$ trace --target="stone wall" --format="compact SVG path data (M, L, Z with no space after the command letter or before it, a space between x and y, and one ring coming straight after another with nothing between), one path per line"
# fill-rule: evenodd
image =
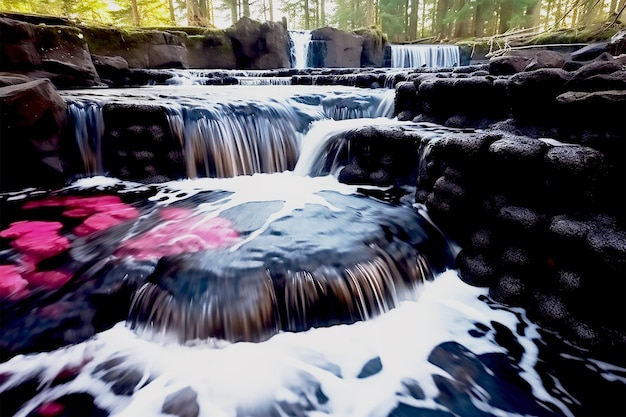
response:
M567 61L555 54L543 52L533 57L504 57L492 60L487 65L461 68L448 72L416 71L397 87L396 110L400 119L442 123L450 128L438 136L406 131L404 139L408 145L418 143L420 151L414 154L413 164L418 167L415 201L426 206L431 217L462 249L457 258L457 267L463 280L473 285L489 287L489 296L505 304L524 307L531 317L576 344L612 355L622 355L626 344L626 311L624 305L626 280L626 57L601 53L589 61ZM392 166L404 160L389 161L389 148L360 162L357 151L339 177L354 183L371 183L373 178L384 178L380 185L402 185L408 177L393 175L400 169L386 170L383 164L371 164L372 159ZM353 147L369 139L368 130L358 129L351 133ZM396 130L378 135L399 137Z
M147 29L126 30L109 27L87 26L56 18L0 13L0 71L21 73L33 78L47 78L61 88L103 85L116 86L132 85L136 79L133 70L168 69L253 69L257 70L291 68L290 41L287 29L278 22L259 22L245 17L226 30L197 28ZM327 27L313 30L314 43L320 47L318 61L312 66L319 67L361 68L360 67L381 67L386 38L380 31L368 30L349 32Z

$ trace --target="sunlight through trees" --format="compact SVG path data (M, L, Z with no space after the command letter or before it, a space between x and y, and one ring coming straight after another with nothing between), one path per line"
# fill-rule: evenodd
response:
M626 0L290 0L52 0L0 0L0 11L53 15L93 23L121 26L147 27L164 26L193 26L226 28L245 16L261 21L286 19L289 29L310 29L327 26L331 26L346 30L375 27L381 29L392 42L410 41L424 38L438 40L490 36L516 30L532 28L541 29L575 28L600 22L614 23L625 20Z

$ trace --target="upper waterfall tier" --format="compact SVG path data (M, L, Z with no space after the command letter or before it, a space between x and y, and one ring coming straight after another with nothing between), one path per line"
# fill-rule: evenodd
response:
M75 129L77 152L81 153L85 174L109 173L126 179L155 181L183 177L226 177L293 170L300 153L302 137L310 128L312 122L328 119L337 120L393 116L394 90L374 89L299 87L296 91L286 86L273 86L269 95L267 87L249 86L223 86L218 88L205 86L173 87L157 86L146 88L94 90L84 91L75 90L63 92ZM166 172L156 167L166 167Z
M290 45L290 55L292 66L292 68L301 69L309 67L308 60L309 48L311 41L311 31L289 31Z
M396 68L409 68L432 67L446 68L460 66L460 48L455 45L391 45L391 67Z

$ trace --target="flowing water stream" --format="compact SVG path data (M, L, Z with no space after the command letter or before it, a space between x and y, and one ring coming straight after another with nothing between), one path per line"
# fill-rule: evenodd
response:
M76 126L76 137L87 176L60 190L46 193L31 189L0 196L3 215L1 237L3 361L0 365L0 400L2 415L29 416L430 416L553 416L612 415L619 409L626 381L626 370L574 348L530 321L522 309L510 308L490 300L485 289L464 285L451 265L455 250L429 221L423 207L400 202L381 201L367 196L367 189L341 184L335 178L343 163L330 149L351 129L369 125L418 130L425 138L442 135L445 128L393 120L393 91L331 87L172 86L117 90L63 91ZM185 164L185 179L160 183L135 183L106 176L113 163L101 149L108 147L107 106L131 104L162 107Z

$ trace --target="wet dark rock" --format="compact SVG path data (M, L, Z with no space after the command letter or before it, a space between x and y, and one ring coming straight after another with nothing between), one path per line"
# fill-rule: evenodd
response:
M580 274L570 270L562 269L558 271L557 276L558 284L560 289L566 298L570 294L578 295L582 288L582 283L583 279Z
M357 378L361 379L370 377L377 374L383 370L383 365L379 356L371 359L367 361L367 362L363 367L357 376Z
M316 28L311 33L311 39L313 43L313 48L317 47L317 53L321 55L317 58L321 61L315 63L314 67L326 67L331 68L335 67L352 68L359 68L361 65L361 57L364 45L364 39L359 35L330 27Z
M526 269L531 268L533 264L536 264L533 259L529 250L524 248L516 247L509 247L504 250L502 255L501 262L502 266L507 270L512 271L517 271Z
M470 243L473 248L480 249L487 249L491 247L494 243L494 238L492 230L486 229L481 229L474 233L470 238Z
M608 61L602 60L596 60L589 63L583 66L579 69L575 71L571 74L571 82L575 82L595 75L606 74L611 74L615 72L623 70L623 65L620 61L615 59L611 56Z
M569 57L574 61L588 61L596 58L603 53L607 52L608 48L608 42L597 42L583 47L573 52Z
M531 57L527 64L524 68L524 71L531 71L543 68L562 68L565 63L565 59L562 54L558 53L558 52L546 50L537 52L533 57Z
M560 296L546 292L543 293L536 291L533 294L533 300L530 307L532 312L536 312L539 316L540 322L550 325L563 325L563 322L571 317L571 313L567 307L567 305Z
M593 204L598 198L598 185L606 179L606 163L603 153L589 147L575 146L555 146L545 154L547 173L548 193L556 206L565 208L572 204Z
M363 48L361 58L360 67L382 67L384 62L384 50L386 42L386 38L380 30L372 29L360 29L354 32L363 38Z
M237 67L236 57L230 37L223 30L208 30L202 35L186 36L185 43L187 49L189 68L194 68L201 69L212 68L231 69Z
M599 262L608 266L612 269L621 273L626 273L626 231L622 228L598 227L594 227L587 233L587 243L592 252Z
M555 112L556 97L565 91L565 84L570 78L570 74L562 69L552 68L544 68L533 71L523 72L513 75L510 79L507 90L511 105L512 113L518 120L528 123L545 123L550 121L556 113Z
M533 210L526 207L506 206L499 211L497 218L502 226L515 230L518 232L524 232L537 231L542 220L540 215L539 215Z
M387 417L411 417L415 416L424 417L452 417L456 415L443 410L435 410L427 408L420 408L415 406L400 402L390 413Z
M489 77L477 77L463 78L456 77L447 78L431 77L424 80L419 84L417 96L420 104L422 113L436 122L442 122L455 114L467 117L469 121L474 122L478 119L499 119L508 113L507 99L503 90L495 86Z
M617 56L626 53L626 30L622 29L612 36L608 43L607 49L612 55Z
M623 117L626 112L626 90L605 90L607 91L584 92L579 92L569 91L558 96L556 100L563 123L570 122L568 129L603 129L616 132L618 136L623 137L623 133L626 126L626 122Z
M128 85L128 79L127 81L129 65L127 61L120 56L112 56L92 55L92 60L97 71L103 83L114 86Z
M66 104L49 80L41 79L0 87L0 116L2 120L0 136L2 141L1 164L2 190L21 188L28 186L52 186L62 184L67 173L64 159L61 154L61 140L67 120Z
M466 283L474 286L487 287L493 285L496 279L496 271L494 262L486 258L483 254L473 252L469 250L462 250L457 257L456 262L456 268L458 269L460 278Z
M597 74L586 77L573 78L565 84L570 90L575 91L596 92L602 90L626 90L626 71L616 71L608 74Z
M457 415L488 416L484 408L491 406L513 413L532 415L553 416L561 415L556 405L539 400L532 395L532 388L518 373L519 367L515 359L515 354L496 353L481 355L477 355L456 342L448 342L437 346L431 353L428 361L444 370L449 376L433 375L434 381L440 392L435 401L439 403ZM478 400L475 394L476 390L483 390L491 394ZM519 345L514 341L513 345L504 345L517 350Z
M495 300L504 304L517 306L525 303L527 299L528 286L523 279L518 276L507 274L496 279L496 283L489 288L489 296Z
M179 417L199 417L200 409L197 400L197 393L190 387L186 387L171 394L166 397L161 411L165 414L178 416Z
M524 70L529 61L529 58L521 56L502 56L498 57L492 58L489 61L489 73L492 75L512 75Z
M408 391L408 393L412 398L420 400L426 399L426 397L423 390L420 386L418 381L411 378L408 378L401 381L404 388Z
M123 396L132 396L135 392L141 388L140 383L144 377L144 372L137 369L129 368L130 364L123 364L121 368L117 367L108 371L102 375L101 379L106 382L111 384L110 387L111 391L116 395Z
M39 69L42 63L42 59L39 53L35 40L35 28L32 24L11 19L4 18L0 18L0 33L2 40L0 44L0 71L29 71Z
M185 174L185 169L180 142L173 135L163 107L137 104L117 104L111 103L104 106L103 111L106 129L104 135L103 162L114 176L135 181L154 182L156 174L165 179L175 179L182 178Z
M277 22L267 22L261 23L246 17L242 17L237 23L226 30L226 34L231 38L237 63L237 68L249 69L289 68L289 60L289 40L287 31L284 26Z
M411 120L416 114L418 110L418 101L416 98L417 92L417 88L414 82L403 81L396 84L395 107L395 112L402 115L402 120Z
M508 164L513 163L517 164L521 163L528 164L537 165L541 160L548 148L544 142L531 138L523 137L507 136L493 142L489 147L489 152L493 154L501 162Z

